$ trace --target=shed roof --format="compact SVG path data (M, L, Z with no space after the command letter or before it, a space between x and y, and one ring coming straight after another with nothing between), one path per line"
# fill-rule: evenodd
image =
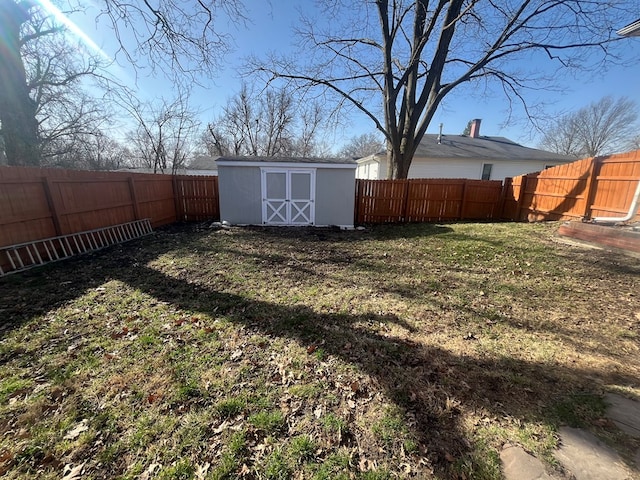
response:
M216 159L216 162L221 163L244 163L248 162L263 163L293 163L316 164L351 164L355 165L356 162L352 159L348 158L329 158L307 157L274 157L252 156L221 156Z
M576 161L573 157L523 146L504 137L482 136L475 138L462 135L442 135L440 143L438 140L439 134L425 134L416 151L415 157L440 158L484 158L498 160L521 160L558 161L567 162Z

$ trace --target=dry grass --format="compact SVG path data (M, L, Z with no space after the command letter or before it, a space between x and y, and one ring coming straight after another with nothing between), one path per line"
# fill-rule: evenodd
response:
M557 426L565 423L587 427L629 456L640 445L603 420L602 393L609 389L640 397L640 300L638 296L640 260L558 244L552 237L557 225L491 224L383 226L359 233L304 229L236 229L213 231L201 226L170 229L124 246L0 281L0 474L10 478L57 478L74 467L88 478L248 478L271 479L500 478L498 454L504 442L516 443L551 463Z

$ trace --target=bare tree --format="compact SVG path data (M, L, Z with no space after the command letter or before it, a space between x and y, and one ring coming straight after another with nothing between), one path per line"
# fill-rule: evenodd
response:
M527 86L539 88L554 79L525 69L515 59L546 58L560 69L589 68L609 58L616 30L633 10L633 2L560 0L505 0L500 2L476 0L386 0L347 2L321 0L321 19L305 18L299 30L307 57L285 58L274 56L265 61L253 61L252 69L265 74L268 80L285 78L301 87L317 87L335 95L342 104L348 104L369 118L386 139L390 170L388 177L406 178L415 152L442 100L458 87L469 82L496 81L511 100L521 101L526 109L524 90Z
M576 111L562 116L547 129L541 142L541 147L555 152L573 156L577 158L603 155L626 149L638 130L638 105L633 101L625 97L615 100L612 96L607 96Z
M326 127L327 119L325 110L317 100L312 102L299 101L299 124L298 133L293 142L291 152L291 156L306 157L318 156L317 157L327 156L329 152L327 147L320 141L321 131Z
M0 49L0 120L5 151L9 165L36 165L40 164L39 150L38 124L36 120L36 104L30 95L25 66L20 51L24 41L22 34L23 28L31 17L30 10L34 5L27 1L0 0L0 24L3 30L3 45Z
M157 102L143 103L138 101L133 97L128 97L125 106L137 124L136 129L129 133L128 137L138 155L140 165L153 169L153 173L174 173L185 165L187 159L194 149L196 136L199 129L198 112L190 106L188 90L179 87L177 97L169 101L163 99Z
M311 156L319 151L318 137L325 118L322 106L316 101L299 101L292 92L286 89L268 89L258 94L243 85L240 91L229 99L221 115L208 125L207 130L201 139L210 155L225 155L278 156Z
M10 27L6 30L7 48L0 49L0 115L7 159L10 165L38 165L49 162L50 157L67 152L76 141L75 137L84 137L91 132L96 132L100 123L105 118L104 107L86 94L87 78L100 78L98 72L103 65L97 57L87 53L80 44L73 44L52 15L36 2L16 2L12 0L0 0L0 14Z
M88 134L75 136L74 141L65 151L61 152L56 155L49 158L47 164L58 167L73 169L98 170L114 170L125 167L134 166L131 161L132 157L132 152L126 147L103 132L98 131Z
M378 153L385 150L385 143L377 133L366 133L361 135L352 137L344 146L340 151L339 155L346 157L360 158Z
M88 55L81 45L72 43L64 31L46 12L34 12L31 16L26 33L23 33L23 45L21 51L27 73L27 82L30 96L36 107L35 114L38 126L38 141L39 155L43 164L50 163L50 158L72 151L75 144L84 143L88 135L99 134L100 125L106 121L108 113L103 102L99 102L87 93L87 87L98 88L91 80L101 80L100 69L104 66L101 60L93 55Z
M79 78L97 74L99 67L96 57L89 55L87 50L71 47L55 17L59 14L52 5L30 0L0 0L0 24L2 28L2 47L0 51L0 121L6 157L10 165L40 165L41 153L51 146L60 144L59 133L83 135L87 129L83 127L80 131L60 122L61 118L53 120L43 112L46 98L60 99L60 92L77 85ZM134 66L142 68L149 64L153 69L160 68L166 74L177 77L184 74L210 73L228 50L229 36L216 29L222 17L236 22L244 19L241 0L223 0L214 2L165 0L154 2L131 2L127 0L102 0L98 21L106 19L111 26L120 45L120 51ZM77 109L70 113L69 121L78 122L78 112L87 119L87 108ZM59 127L54 135L43 134L51 123ZM88 59L84 64L78 61L83 58ZM82 101L83 107L87 106L86 98ZM56 113L64 111L60 106ZM134 42L126 43L132 37Z
M106 20L111 27L120 46L120 51L133 66L151 65L153 69L160 68L165 74L184 74L211 73L219 66L219 62L229 50L230 39L228 34L222 33L219 23L223 20L227 22L243 22L245 18L243 5L240 0L219 0L213 1L191 0L165 0L133 2L129 0L101 0L101 12L97 20ZM128 38L133 38L133 42L129 43Z

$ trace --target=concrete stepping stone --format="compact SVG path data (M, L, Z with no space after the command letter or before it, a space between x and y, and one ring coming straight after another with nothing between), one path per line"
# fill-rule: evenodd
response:
M528 453L519 446L505 446L501 452L500 457L502 465L502 470L506 480L560 480L560 478L547 473L544 463Z
M640 402L635 401L612 393L605 394L605 402L609 405L607 411L607 417L611 419L619 428L629 435L640 439Z
M567 427L562 427L559 432L561 442L561 446L554 454L557 460L578 480L626 480L632 478L632 473L618 454L600 441L592 434L584 430Z

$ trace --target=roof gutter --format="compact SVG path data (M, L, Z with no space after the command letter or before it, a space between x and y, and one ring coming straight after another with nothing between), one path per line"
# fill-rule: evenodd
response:
M630 207L628 213L623 217L595 217L591 220L595 223L599 223L612 224L626 222L634 218L637 212L640 201L640 181L639 181Z
M618 35L623 36L640 36L640 19L624 27L616 32Z

